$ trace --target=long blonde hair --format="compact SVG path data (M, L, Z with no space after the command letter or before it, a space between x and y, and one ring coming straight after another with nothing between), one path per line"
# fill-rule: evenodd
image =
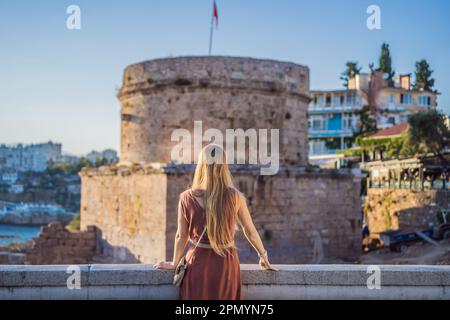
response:
M207 233L211 247L219 255L224 256L228 249L223 247L233 241L233 235L232 231L235 226L229 225L236 219L230 219L230 215L236 215L238 207L238 193L234 186L226 159L226 155L222 147L214 144L210 144L203 148L200 153L193 180L192 189L198 189L205 190L205 199L206 223Z

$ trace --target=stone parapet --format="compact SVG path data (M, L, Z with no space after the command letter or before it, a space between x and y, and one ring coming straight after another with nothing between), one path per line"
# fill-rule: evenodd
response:
M309 102L309 67L297 64L272 60L237 57L209 56L188 56L172 58L157 59L128 66L124 72L123 85L118 97L122 98L139 93L148 93L154 91L173 87L208 88L221 88L255 90L274 92L285 92L302 96Z
M243 290L245 299L398 299L450 299L450 266L380 266L380 289L368 289L368 279L372 274L368 272L368 266L360 265L279 265L280 272L261 271L257 265L241 265ZM73 273L67 273L68 266L0 266L0 299L168 299L178 299L178 288L172 285L173 271L154 270L150 265L80 265L80 289L67 289L67 280Z

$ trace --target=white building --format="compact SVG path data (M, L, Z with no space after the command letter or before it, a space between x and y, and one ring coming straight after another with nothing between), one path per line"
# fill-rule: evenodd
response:
M19 171L32 171L41 172L46 170L49 164L58 160L61 156L62 145L51 141L47 142L49 143L25 145L21 144L15 145L0 145L0 169L13 169Z
M118 161L117 151L111 149L107 149L103 151L102 154L103 159L106 159L108 163L113 163Z
M93 164L98 161L105 160L109 163L113 163L118 161L117 151L111 149L107 149L101 152L95 151L95 150L86 155L87 160Z
M1 177L2 177L2 181L10 185L14 184L18 179L18 172L10 169L11 170L8 170L4 171Z
M24 186L21 184L14 184L12 185L11 185L9 189L10 193L15 194L20 194L24 192Z
M74 155L64 154L65 155L61 155L61 157L56 161L59 163L67 163L72 165L77 164L80 160L80 158L79 157Z
M89 162L94 163L99 160L102 160L102 154L100 152L96 151L92 151L86 155L86 158Z

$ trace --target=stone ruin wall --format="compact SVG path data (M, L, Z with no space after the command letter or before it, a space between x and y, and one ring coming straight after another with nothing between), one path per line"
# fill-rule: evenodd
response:
M104 254L112 258L114 262L140 262L151 263L161 259L171 260L176 226L176 214L179 194L189 187L192 177L192 169L180 164L170 164L170 152L175 143L170 141L172 130L180 128L192 130L194 120L203 120L203 133L207 128L226 129L280 129L280 156L281 172L274 176L259 176L254 170L241 168L234 175L238 187L246 194L254 221L275 263L299 263L322 262L336 258L350 259L359 255L360 246L361 209L359 195L360 178L347 171L321 171L307 167L308 150L307 127L307 108L309 101L309 71L307 67L277 61L224 57L183 57L149 61L128 67L124 74L124 84L119 94L122 105L121 144L121 163L98 169L85 169L82 173L81 226L83 230L89 225L97 226ZM241 262L254 262L257 256L243 239L242 232L238 232L238 244Z
M97 252L97 231L95 226L86 226L84 231L70 231L63 227L61 223L57 222L53 222L46 226L43 226L41 232L34 245L26 255L26 259L25 264L39 265L46 264L84 264L91 263L93 258Z
M369 188L366 203L364 209L368 226L371 233L378 233L390 230L414 230L427 229L430 224L437 225L438 223L436 216L440 209L450 209L450 190L422 190L400 189L376 188Z

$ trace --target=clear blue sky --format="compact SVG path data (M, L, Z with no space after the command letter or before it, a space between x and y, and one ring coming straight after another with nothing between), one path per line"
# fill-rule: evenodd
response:
M129 64L158 57L207 54L212 0L72 0L36 1L15 0L0 2L0 143L58 141L64 143L64 151L79 154L85 153L93 149L119 148L120 131L119 114L120 107L115 95L120 86L123 69ZM450 1L446 0L317 0L313 1L263 0L217 0L219 13L219 29L215 36L213 54L267 58L291 61L309 66L311 71L311 87L315 89L339 88L341 84L339 77L347 60L357 60L368 70L368 63L377 61L381 44L384 40L390 44L395 70L401 73L413 72L415 61L426 57L435 71L436 88L440 90L439 105L446 113L450 113ZM66 9L71 3L81 6L82 29L78 31L66 30ZM366 28L366 8L372 4L380 5L382 15L382 30L371 31Z

